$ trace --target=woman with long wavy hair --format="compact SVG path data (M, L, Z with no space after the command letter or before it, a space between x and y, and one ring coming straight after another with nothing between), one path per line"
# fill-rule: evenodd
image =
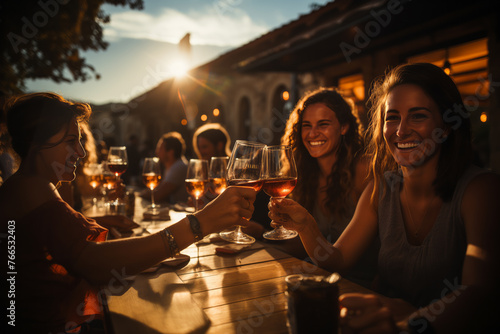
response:
M334 242L340 235L353 214L357 201L365 186L368 172L368 162L363 156L363 150L362 127L357 116L354 112L354 105L346 99L334 88L320 88L304 95L290 115L282 141L282 145L289 145L293 147L299 178L291 197L313 213L323 234L330 242Z
M286 125L286 130L282 140L282 144L292 146L299 176L296 187L290 196L311 212L322 234L330 243L334 243L342 233L351 219L360 196L366 186L369 164L363 153L364 149L362 134L362 126L356 114L354 104L348 99L344 98L340 92L334 88L319 88L304 95L293 110ZM357 266L344 275L357 282L364 285L370 285L376 270L377 245L375 241ZM300 244L294 247L299 248Z

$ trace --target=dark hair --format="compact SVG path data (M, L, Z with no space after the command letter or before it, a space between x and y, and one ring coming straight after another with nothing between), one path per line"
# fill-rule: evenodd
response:
M200 137L205 139L211 142L215 146L221 142L224 144L224 152L226 156L230 156L231 154L230 148L231 140L229 135L227 131L221 124L217 123L210 123L201 126L196 130L193 136L193 148L196 154L199 158L200 154L198 147L198 138Z
M316 200L316 196L319 185L318 177L319 173L319 166L316 159L310 155L302 140L302 126L303 114L309 106L318 103L324 104L335 113L340 125L348 125L348 129L343 137L338 152L338 158L331 171L327 181L327 190L326 207L337 217L343 216L346 212L350 198L348 194L352 191L356 165L362 155L363 147L360 122L355 112L354 104L345 98L334 88L321 88L307 93L297 104L287 121L285 133L282 139L282 144L293 146L299 177L297 185L292 195L298 202L311 212Z
M369 129L370 141L368 148L368 152L372 159L370 171L370 175L374 178L374 189L372 195L372 201L378 193L381 179L385 171L397 170L398 166L391 154L383 138L384 115L384 107L387 97L394 87L405 84L413 84L419 86L438 106L445 125L446 137L442 138L441 150L438 165L437 175L434 184L436 192L444 201L450 200L458 180L470 163L472 155L470 121L468 113L463 103L460 93L452 79L440 68L432 64L426 63L416 63L399 65L387 73L384 78L380 78L374 82L370 100L372 104L371 113L371 124Z
M89 104L75 103L65 100L62 96L52 93L33 93L14 97L8 101L7 112L7 125L11 138L12 147L21 158L25 158L31 148L40 147L38 148L47 147L47 140L51 137L59 132L65 126L69 127L71 120L75 118L79 122L88 121L91 111ZM60 143L50 144L51 147Z
M185 142L182 136L179 132L168 132L161 137L162 145L164 145L164 149L167 150L174 150L174 155L177 159L184 155L185 154L186 146Z

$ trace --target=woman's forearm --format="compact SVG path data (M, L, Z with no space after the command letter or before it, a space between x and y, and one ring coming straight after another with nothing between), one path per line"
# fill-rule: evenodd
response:
M340 271L344 269L344 266L341 254L321 233L317 225L315 224L308 224L299 234L304 247L310 258L320 267L331 272Z

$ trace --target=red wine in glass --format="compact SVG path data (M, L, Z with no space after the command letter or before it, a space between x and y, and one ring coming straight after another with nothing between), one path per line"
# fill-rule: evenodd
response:
M108 166L109 170L117 176L118 176L124 173L127 169L128 165L126 164L122 164L108 163Z

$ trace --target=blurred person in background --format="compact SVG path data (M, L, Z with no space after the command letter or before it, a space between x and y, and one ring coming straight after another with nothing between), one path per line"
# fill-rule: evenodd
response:
M211 157L219 157L230 156L231 152L230 147L231 143L231 139L226 129L220 123L211 123L200 126L194 133L192 142L193 148L198 159L203 159L210 162Z
M166 202L171 204L180 203L186 203L188 199L188 195L185 184L185 180L187 172L187 160L185 156L186 146L181 134L177 132L168 132L161 137L158 142L156 148L156 155L159 159L164 169L160 183L153 191L155 200L159 202ZM151 191L148 189L141 192L140 196L146 199L151 199Z

